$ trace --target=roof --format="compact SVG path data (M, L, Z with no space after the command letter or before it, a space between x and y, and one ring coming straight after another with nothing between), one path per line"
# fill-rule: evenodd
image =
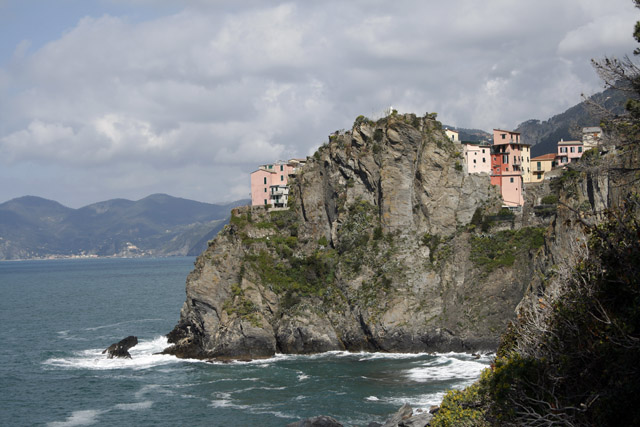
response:
M273 170L269 170L261 168L257 169L250 173L253 174L257 172L264 172L269 173L276 174L277 172Z
M497 129L493 128L495 129L492 130L502 132L506 132L512 134L516 134L520 135L520 132L510 131L509 130Z
M581 141L576 140L572 141L562 141L562 140L558 142L558 145L583 145L583 142Z
M455 133L459 133L458 131L446 128L445 131L447 131Z
M556 156L556 153L549 153L545 154L532 158L531 161L541 161L554 160Z
M490 147L490 145L488 142L484 141L461 141L461 144L475 145L482 146Z

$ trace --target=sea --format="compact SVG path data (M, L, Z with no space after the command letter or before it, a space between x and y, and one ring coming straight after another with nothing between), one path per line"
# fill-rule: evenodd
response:
M307 417L330 415L347 426L363 426L373 422L384 422L405 403L423 411L439 403L447 389L464 387L475 381L492 360L486 355L479 359L467 354L395 354L332 352L313 355L278 355L269 359L246 362L210 363L157 354L168 345L165 336L178 321L180 309L185 299L185 280L195 261L192 256L154 259L79 259L0 262L0 425L13 426L266 426L283 426ZM131 349L132 359L108 359L102 352L106 347L130 335L138 336L139 344Z

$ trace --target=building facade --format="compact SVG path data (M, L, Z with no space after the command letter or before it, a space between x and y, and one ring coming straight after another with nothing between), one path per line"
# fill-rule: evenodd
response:
M524 203L523 191L524 177L527 173L530 178L530 167L529 160L530 146L522 142L520 138L520 133L498 129L494 129L493 138L493 145L491 151L491 183L500 187L504 205L510 207L521 207Z
M584 150L583 141L566 141L560 140L557 145L557 149L556 162L558 166L562 166L572 162L576 161L581 157Z
M290 176L295 174L298 168L304 164L306 160L300 159L292 159L286 162L280 161L275 163L260 165L257 170L251 173L251 206L270 205L274 207L287 207L289 189L288 185Z
M596 146L600 143L602 136L602 128L595 126L593 127L584 127L582 130L582 140L585 151Z
M450 140L454 142L458 142L460 141L459 136L459 132L457 131L452 130L448 129L445 129L445 133L446 135Z
M485 142L467 142L463 141L463 154L466 164L468 173L484 173L491 174L491 145Z
M532 158L530 163L531 175L532 176L531 181L535 183L543 181L545 173L551 171L555 167L556 153L550 153Z

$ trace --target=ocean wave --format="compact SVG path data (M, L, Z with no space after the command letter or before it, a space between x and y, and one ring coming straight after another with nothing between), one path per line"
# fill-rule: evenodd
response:
M445 391L441 391L410 397L399 396L380 399L378 400L380 401L398 408L407 403L416 411L428 411L431 406L436 406L441 404L443 398L446 393Z
M487 361L477 359L467 360L460 358L457 354L451 355L441 355L432 360L425 361L418 367L412 368L404 372L405 375L409 380L419 382L426 382L452 380L465 381L477 379L480 375L481 371L488 366Z
M189 361L186 359L179 359L171 355L166 355L154 354L161 351L169 345L165 336L160 336L148 341L141 340L139 344L129 350L132 357L131 359L116 358L110 359L103 353L104 348L83 350L75 353L69 357L47 359L43 364L49 366L57 368L103 370L118 369L131 369L135 370L146 369L158 366L185 361Z
M47 423L47 427L64 427L85 426L95 424L98 422L98 417L102 414L109 411L99 410L82 410L78 411L73 411L71 415L67 419L63 421L58 421Z
M152 406L154 402L152 401L142 401L144 402L129 403L121 404L117 404L113 407L116 409L128 411L133 411L150 409Z

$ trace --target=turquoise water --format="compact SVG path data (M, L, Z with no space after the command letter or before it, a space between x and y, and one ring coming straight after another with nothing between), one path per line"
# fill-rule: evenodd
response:
M185 277L193 267L194 258L167 258L163 259L109 259L0 262L0 424L15 426L149 425L172 426L282 426L302 418L323 414L333 416L347 425L365 425L372 421L382 421L406 402L422 409L439 402L445 390L470 384L490 362L488 358L477 359L465 354L399 354L393 355L335 352L310 356L279 355L271 359L244 363L214 364L153 354L167 346L164 336L176 324L184 298ZM131 349L132 360L107 359L100 351L129 335L137 335L140 344Z

